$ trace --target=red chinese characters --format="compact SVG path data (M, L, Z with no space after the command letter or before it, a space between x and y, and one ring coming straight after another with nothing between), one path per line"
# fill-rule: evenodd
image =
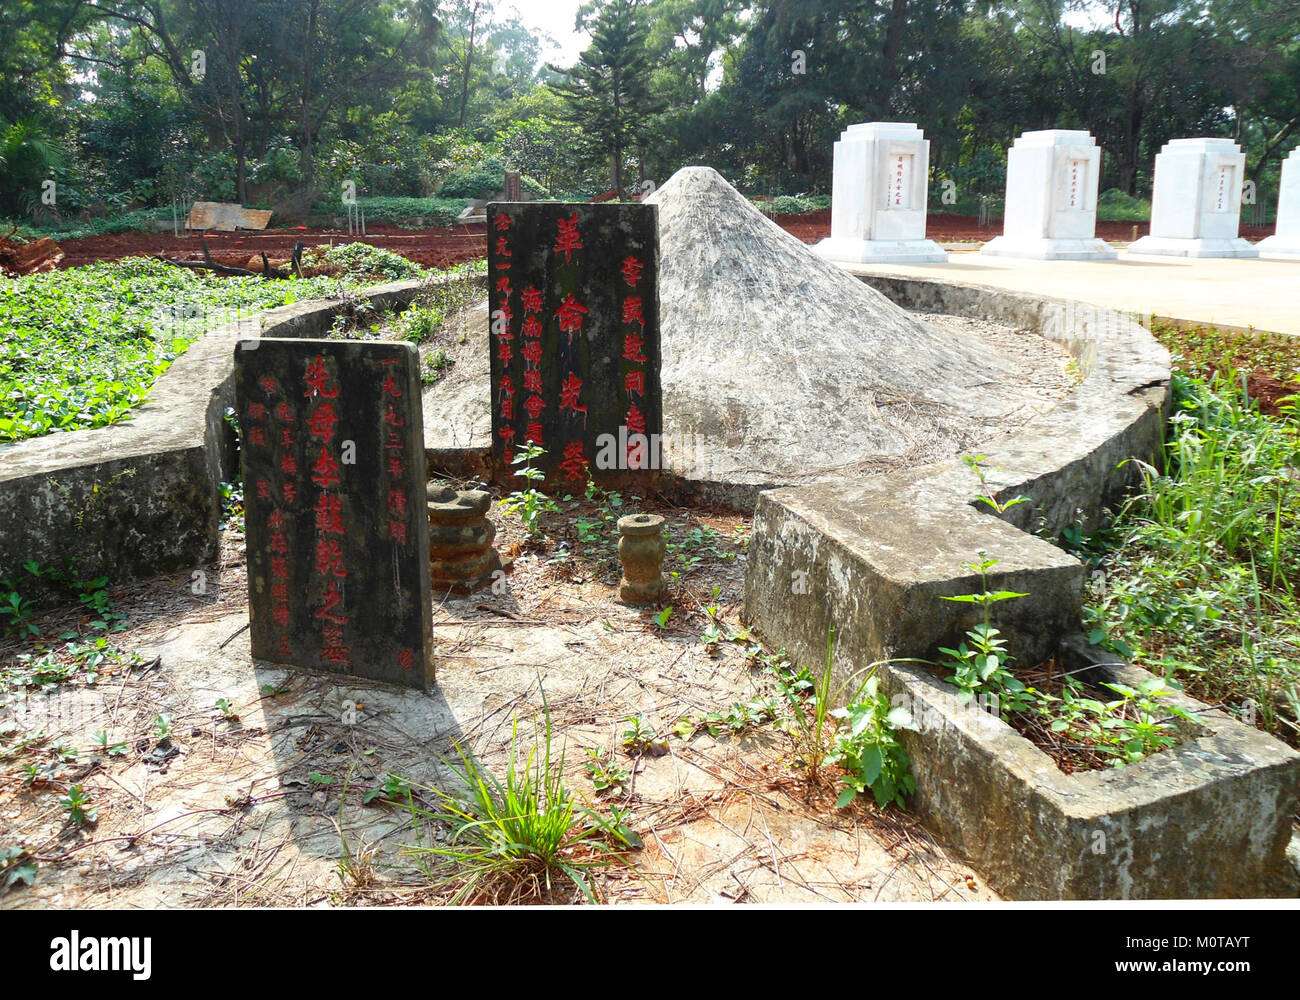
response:
M644 339L635 332L629 332L624 339L624 344L623 357L628 360L639 363L644 363L648 360L641 352L644 345Z
M498 235L495 250L499 258L495 264L496 270L508 271L511 266L512 253L509 249L507 238L512 222L511 218L504 213L498 213L495 218L494 227Z
M272 596L272 620L280 630L280 647L287 648L287 631L290 621L290 612L288 602L288 560L281 554L271 558ZM281 510L274 509L267 520L271 531L269 546L272 552L283 552L288 550L287 540L284 533L284 518Z
M310 435L325 444L332 442L338 420L332 405L328 403L319 403L311 412L308 423Z
M323 490L327 490L342 483L339 474L340 465L330 452L328 446L322 445L313 466L311 478L318 487Z
M385 451L387 460L386 473L387 485L386 522L389 540L405 548L408 540L410 514L404 480L407 457L402 437L394 430L389 430ZM390 372L386 374L381 392L385 409L384 424L391 428L405 427L405 418L397 412L393 400L401 398L402 394ZM395 358L383 361L384 366L392 366L396 364ZM509 346L502 340L502 346Z
M585 480L589 464L584 453L584 446L582 441L571 441L566 446L563 460L559 464L566 480L582 483Z
M645 342L643 335L645 324L642 294L626 294L622 301L621 323L625 326L622 357L626 361L637 366L625 372L624 385L627 407L625 423L628 433L627 449L630 468L634 449L641 447L641 442L631 441L632 435L645 435L647 426L643 412L633 400L633 394L645 400L645 374L644 365L649 361L643 352ZM631 289L635 289L640 281L644 266L639 258L629 255L624 259L621 271L626 285Z
M346 580L348 572L342 540L347 538L342 497L330 491L342 484L341 467L333 452L340 410L347 410L342 404L338 382L324 358L319 355L309 361L303 379L303 396L313 400L306 422L307 434L320 446L311 466L310 478L319 490L313 512L316 534L313 569L314 583L308 590L314 594L319 587L321 605L313 614L321 624L322 639L319 656L322 664L342 670L350 665L350 650L344 641L343 628L350 622L340 582ZM338 410L332 401L339 400Z
M513 221L507 213L497 212L492 226L498 234L494 246L495 268L508 273L501 274L496 278L491 328L496 337L496 359L502 372L507 373L516 355L512 342L515 336L510 327L514 317L509 301L512 290L511 269L514 260L509 238ZM514 385L508 374L503 374L497 385L497 420L511 422L514 418ZM390 522L390 537L405 545L406 531L405 522ZM510 448L510 438L502 435L506 463L514 460ZM528 300L525 292L524 309L528 310Z
M578 400L582 387L582 381L575 374L570 373L561 387L559 410L570 410L586 414L588 407L579 404Z
M572 262L572 252L583 248L578 227L579 218L576 212L567 219L562 218L557 220L557 237L554 249L556 255L564 253L566 265Z
M498 392L500 403L499 411L502 419L512 421L514 417L514 387L512 379L507 375L501 378L498 387Z
M340 544L336 539L318 538L316 549L316 572L322 574L331 573L337 577L346 577L348 573L343 561L344 554Z
M645 327L645 321L642 315L642 301L640 296L629 296L623 300L622 309L622 323L627 324L635 324Z
M583 318L588 311L586 307L575 300L571 293L566 298L557 311L556 316L560 330L571 337L573 333L580 332L583 324Z
M316 530L318 537L328 534L346 536L346 530L342 521L342 501L340 497L322 493L318 498L314 509Z
M337 398L339 391L337 383L328 371L323 358L319 355L309 362L304 381L307 390L302 394L307 397L318 396L329 398Z

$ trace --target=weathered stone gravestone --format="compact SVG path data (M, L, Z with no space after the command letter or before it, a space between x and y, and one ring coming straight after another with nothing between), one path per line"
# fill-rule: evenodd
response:
M1150 234L1129 246L1129 254L1197 257L1255 257L1259 253L1249 242L1238 237L1245 157L1236 143L1225 138L1188 138L1169 141L1155 158Z
M1008 152L1003 234L982 247L982 254L1048 260L1112 260L1118 255L1106 242L1095 237L1100 151L1087 131L1054 129L1024 132Z
M852 263L893 262L946 262L947 256L937 244L925 238L927 205L929 143L915 124L872 122L851 125L834 145L831 235L816 245L816 253L828 259Z
M1275 234L1257 243L1256 248L1261 258L1281 260L1300 260L1300 146L1296 146L1281 166L1278 207Z
M504 200L513 202L521 200L522 192L521 176L519 172L515 171L507 171L505 175Z
M421 398L417 351L411 344L384 342L260 339L241 342L236 351L237 409L241 432L252 651L254 658L417 687L432 683L430 574Z
M658 469L661 422L657 207L650 205L626 204L493 203L487 207L494 470L499 481L518 487L528 485L512 474L520 467L511 464L527 441L545 449L545 455L532 463L552 485L581 488L589 477L600 483L629 483L644 479Z

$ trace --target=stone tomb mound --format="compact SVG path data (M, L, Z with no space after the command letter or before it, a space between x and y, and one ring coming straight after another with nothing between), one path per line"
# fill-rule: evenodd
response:
M1040 337L966 319L929 321L896 305L770 222L712 168L692 167L680 170L648 200L659 206L663 416L662 468L673 478L752 500L758 488L811 482L942 459L999 436L1050 408L1071 388L1063 374L1069 355ZM427 445L435 460L459 466L469 454L491 446L486 306L470 311L452 370L425 393Z

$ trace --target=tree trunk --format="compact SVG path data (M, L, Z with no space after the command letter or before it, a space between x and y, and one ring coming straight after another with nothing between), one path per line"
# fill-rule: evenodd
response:
M901 75L901 68L899 61L903 35L907 20L907 0L892 0L892 7L883 52L884 71L882 77L891 84L897 82ZM888 100L888 92L883 96Z
M459 116L459 126L464 129L467 110L469 83L474 49L477 13L480 4L477 0L471 7L469 34L462 83L462 89Z
M314 64L319 5L319 0L311 0L305 40L303 81L300 97L300 170L303 185L310 197L314 197L314 167L313 126L311 108Z
M236 199L241 205L247 202L247 165L244 116L241 91L239 62L241 26L232 26L227 41L228 100L233 129L232 144L236 160Z

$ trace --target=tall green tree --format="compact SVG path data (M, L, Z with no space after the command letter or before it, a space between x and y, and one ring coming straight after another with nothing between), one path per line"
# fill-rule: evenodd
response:
M626 154L645 138L653 115L663 107L650 88L652 68L648 56L647 5L641 0L599 0L580 9L576 27L591 24L592 42L580 56L577 64L568 70L555 70L564 76L553 86L567 99L570 121L578 127L593 151L609 158L614 188L621 199L626 193L624 174Z

